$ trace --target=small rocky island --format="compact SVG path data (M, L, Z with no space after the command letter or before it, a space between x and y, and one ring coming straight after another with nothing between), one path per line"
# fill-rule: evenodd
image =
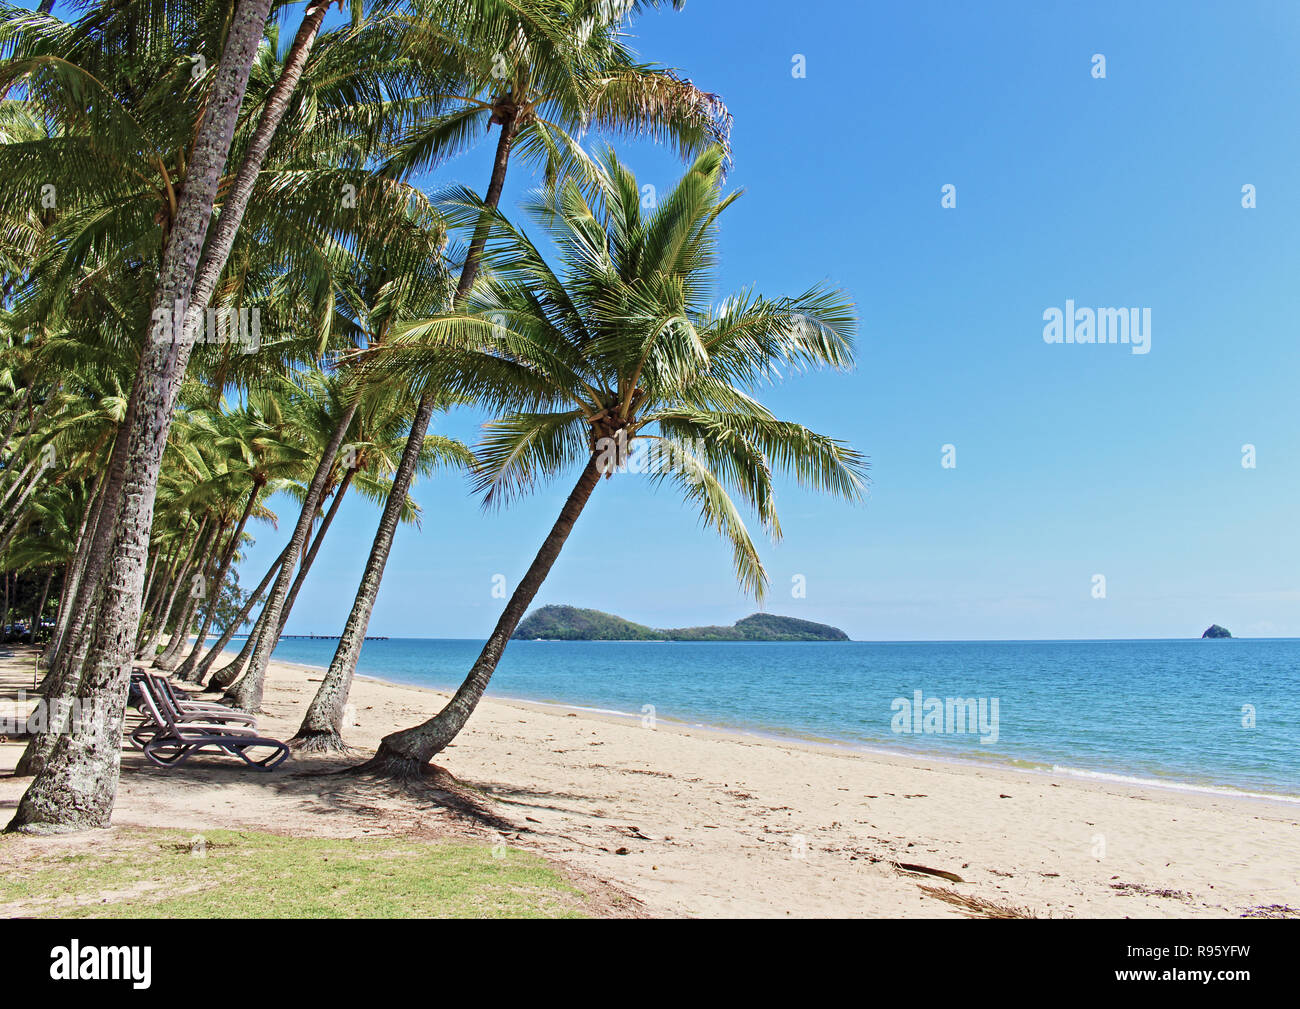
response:
M558 605L548 605L533 611L518 625L513 639L577 640L724 641L792 642L819 641L849 641L847 634L835 627L796 618L757 613L738 621L730 627L710 626L670 629L654 629L602 611Z
M1214 624L1204 631L1202 635L1203 639L1231 638L1232 636L1228 630L1220 625Z

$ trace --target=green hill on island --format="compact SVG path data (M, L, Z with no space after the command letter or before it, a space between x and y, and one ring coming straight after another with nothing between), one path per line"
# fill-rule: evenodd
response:
M849 636L837 628L797 618L757 613L738 621L731 627L709 626L672 629L655 629L597 610L558 605L548 605L533 611L521 622L513 635L513 639L584 640L730 641L847 641Z

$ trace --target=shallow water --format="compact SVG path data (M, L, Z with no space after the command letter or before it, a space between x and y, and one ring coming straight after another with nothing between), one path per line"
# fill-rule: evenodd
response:
M652 711L657 718L922 753L1254 792L1300 796L1300 639L1235 639L1222 641L1196 640L1001 642L700 643L512 641L488 691L498 696L579 705L642 717ZM482 643L471 640L396 639L367 641L357 670L363 675L423 686L454 688L468 670ZM336 641L286 638L274 654L280 660L325 667L332 657ZM962 725L947 698L975 699L973 724ZM917 690L922 693L921 716L911 714Z

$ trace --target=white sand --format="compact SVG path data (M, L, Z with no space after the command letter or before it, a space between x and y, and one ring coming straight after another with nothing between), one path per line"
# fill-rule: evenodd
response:
M649 914L676 916L953 916L961 911L921 890L931 886L1053 917L1138 917L1236 916L1261 904L1300 907L1300 805L1177 791L914 758L892 757L660 723L653 730L626 718L489 698L439 763L462 781L491 797L490 806L519 830L508 833L509 843L533 848L639 897ZM238 827L341 836L450 832L495 837L490 829L451 815L420 797L307 773L329 762L297 758L270 775L242 770L229 758L199 757L174 772L155 769L128 752L114 825L176 826L196 830ZM368 751L387 733L435 712L447 695L361 678L354 685L355 723L346 730L349 742ZM286 739L294 730L322 672L275 663L268 687L262 729ZM0 778L0 805L12 809L28 779ZM958 874L961 883L900 871L893 863L917 864ZM0 661L4 686L10 692L31 661ZM0 769L8 776L22 749L17 743L0 744Z

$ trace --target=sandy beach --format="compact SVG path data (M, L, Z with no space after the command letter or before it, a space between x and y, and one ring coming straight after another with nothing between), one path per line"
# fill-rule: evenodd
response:
M563 865L572 877L629 897L636 914L674 917L934 917L1017 914L1051 917L1269 917L1269 908L1300 907L1300 806L1284 802L1202 794L917 758L888 756L659 722L651 729L632 719L581 710L488 698L439 763L482 801L480 813L438 803L436 793L403 791L384 783L322 773L343 765L336 759L298 757L271 774L252 773L221 757L200 757L172 772L150 767L136 751L126 750L114 827L171 827L196 831L238 827L324 837L469 836L531 849ZM439 692L360 678L353 687L349 743L369 752L384 734L428 715L446 699ZM322 672L275 662L269 679L262 728L281 739L291 736ZM0 801L6 820L29 780L11 776L22 743L0 743ZM4 698L31 681L31 657L21 653L0 661ZM94 835L32 840L33 844L72 847L101 843Z

